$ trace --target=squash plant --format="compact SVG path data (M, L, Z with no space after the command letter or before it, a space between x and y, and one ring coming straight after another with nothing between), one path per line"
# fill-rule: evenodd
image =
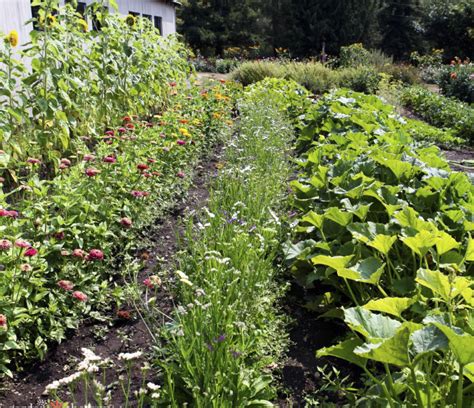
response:
M472 386L464 383L472 381L471 369L474 362L472 276L473 185L468 175L451 171L437 148L415 142L410 134L410 124L394 113L393 108L374 97L341 90L326 96L301 117L301 134L297 142L300 175L293 183L295 209L299 210L299 219L294 231L294 241L287 246L287 258L298 281L308 289L322 284L332 288L334 292L324 298L327 317L336 316L341 317L355 334L346 341L318 354L337 356L360 366L374 384L367 397L380 400L381 396L391 406L408 403L423 406L454 404L461 406L472 394ZM385 376L380 380L379 367L384 368Z

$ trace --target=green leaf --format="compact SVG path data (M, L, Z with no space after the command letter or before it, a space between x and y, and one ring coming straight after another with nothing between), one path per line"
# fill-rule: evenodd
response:
M368 339L372 340L388 338L392 337L401 325L401 323L393 319L379 314L375 314L361 307L356 307L354 308L344 309L344 321L354 330L358 332Z
M446 337L437 327L431 326L426 326L421 329L416 331L412 333L410 337L415 353L420 354L431 352L438 350L447 349L448 345L448 341Z
M377 284L384 270L385 264L378 259L373 257L371 257L363 260L350 268L338 268L337 271L338 276L355 281L373 284Z
M309 255L312 249L316 243L314 240L304 240L306 241L301 241L295 244L289 243L284 246L284 252L286 256L286 260L292 260L303 257Z
M342 226L346 226L352 221L352 217L353 217L351 213L345 212L336 207L332 207L327 210L326 210L324 214L324 218L329 219L333 221Z
M388 255L388 253L395 242L396 242L397 238L396 236L391 236L379 234L375 236L375 237L372 241L368 242L367 241L367 245L373 247L386 256Z
M337 270L338 269L343 268L350 262L353 257L353 255L347 256L333 256L319 255L312 258L311 259L312 263L316 265L325 265Z
M435 294L440 296L444 301L449 302L451 297L451 286L448 277L438 271L434 271L426 269L419 269L417 272L417 276L415 280L421 285L426 287L432 290Z
M468 243L465 257L466 261L474 261L474 239L470 237Z
M364 369L367 363L367 359L359 356L354 353L354 349L359 346L362 345L362 341L358 338L354 338L342 342L338 344L333 346L320 349L316 352L317 357L321 357L326 356L334 357L345 360Z
M391 337L379 343L366 343L354 349L354 353L360 356L380 362L395 365L401 367L407 367L410 363L408 356L408 346L410 335L410 327L403 326Z
M324 218L323 216L318 214L313 211L309 211L308 213L304 215L301 219L302 222L306 222L318 228L319 229L321 229L323 224Z
M421 257L425 256L429 249L434 246L437 242L437 234L427 230L423 230L412 237L401 237L402 242L410 248L410 249Z
M372 300L367 303L363 307L368 310L373 311L383 312L400 318L402 313L412 305L416 301L411 298L391 297L387 298Z
M474 362L474 336L467 334L458 334L448 326L438 323L433 323L437 328L442 331L444 335L448 338L449 345L459 363L463 365L467 365Z
M452 236L447 233L443 231L439 231L438 236L438 238L436 242L436 248L439 255L442 255L448 252L453 249L457 249L460 245Z

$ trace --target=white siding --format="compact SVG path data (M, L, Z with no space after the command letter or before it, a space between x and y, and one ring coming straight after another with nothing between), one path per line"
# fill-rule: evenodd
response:
M0 33L7 34L12 30L16 30L19 34L20 45L29 41L29 33L32 28L30 23L27 27L24 23L32 18L30 0L0 0Z
M25 27L25 22L32 18L31 11L31 0L0 0L0 33L7 34L12 30L18 31L21 45L29 40L29 33L31 30L31 24ZM140 15L145 14L162 17L163 35L168 35L176 32L176 22L175 7L167 2L160 0L116 0L119 7L119 12L124 15L128 15L129 11L140 13ZM94 0L81 0L89 4ZM64 0L60 1L64 4Z

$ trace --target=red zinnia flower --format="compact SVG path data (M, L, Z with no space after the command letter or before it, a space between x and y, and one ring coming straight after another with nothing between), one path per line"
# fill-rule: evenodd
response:
M116 158L113 156L112 155L104 157L103 162L108 163L114 163L116 162Z
M177 177L182 178L186 177L185 176L184 172L180 171L177 173Z
M137 169L141 170L141 171L149 169L149 166L145 164L142 163L137 165Z
M152 289L154 286L154 285L150 278L146 278L143 282L144 285L148 288Z
M125 122L131 122L132 120L133 119L129 116L124 116L126 117L123 117L122 121Z
M93 177L99 174L100 172L101 171L94 168L89 168L85 170L85 174L89 177Z
M456 79L457 77L457 73L456 72L452 72L450 76L452 80L453 79Z
M30 243L26 241L21 239L17 239L15 242L15 246L21 248L30 248L31 246L31 244Z
M115 132L113 130L109 130L105 132L105 135L110 136L114 136L115 134Z
M189 121L185 119L182 119L178 121L182 124L186 124L190 122Z
M88 254L86 259L91 261L94 260L102 260L104 259L104 255L102 251L98 249L93 249L89 251L89 254Z
M129 129L133 130L135 127L133 123L128 123L124 126L128 129Z
M88 299L87 295L82 292L78 291L74 291L76 292L73 292L72 296L82 302L86 302Z
M176 87L177 85L178 84L174 81L170 81L172 82L169 82L169 85L172 87Z
M57 282L57 285L61 288L65 290L70 291L74 288L74 284L70 281L66 280L61 280Z
M152 158L148 158L147 161L150 163L156 163L157 161L156 160Z
M133 224L131 219L126 217L123 217L120 221L120 223L123 227L128 228L130 228L132 225Z
M0 327L5 328L6 330L7 326L7 317L5 315L1 314L0 315Z
M64 231L60 231L55 233L54 234L54 238L58 239L59 240L63 240L65 238L65 234Z
M38 250L32 247L29 248L25 251L24 256L30 257L34 256L38 254Z

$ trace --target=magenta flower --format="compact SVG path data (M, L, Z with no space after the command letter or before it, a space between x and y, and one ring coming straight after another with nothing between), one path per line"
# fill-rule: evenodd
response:
M25 251L24 256L28 257L32 257L38 254L38 250L32 247L30 247Z
M177 144L180 145L184 145L187 143L183 140L179 139L178 141L177 139Z
M131 192L132 196L137 197L137 198L149 196L149 193L144 191L137 191L135 190Z
M115 134L115 132L113 130L109 130L105 132L105 135L110 136L114 136Z
M112 155L104 157L103 162L108 163L114 163L116 162L116 158L113 156Z
M7 317L5 315L1 314L0 315L0 327L4 329L8 328L7 327Z
M130 228L132 225L133 224L131 219L126 217L123 217L120 221L120 223L123 227L128 228Z
M0 209L0 217L4 217L17 218L19 214L17 211L13 210Z
M74 292L73 292L72 296L78 300L82 302L86 302L88 299L87 295L80 291L76 291Z
M180 171L177 173L177 177L182 178L186 177L185 176L184 172Z
M141 171L149 169L149 166L145 164L141 163L137 165L137 169Z
M84 154L83 161L87 162L92 161L95 159L95 156L91 154L86 154L85 156Z
M86 252L84 250L80 249L74 249L71 256L79 258L84 258L86 256Z
M147 288L151 289L155 286L154 285L150 278L146 278L143 282L143 283Z
M85 170L85 174L89 177L93 177L99 174L100 174L100 170L98 170L94 168L89 168Z
M86 259L90 261L97 260L102 260L104 259L104 255L102 251L98 249L93 249L89 251L89 254L88 254Z
M65 234L64 231L60 231L53 234L54 238L56 238L58 240L63 240L65 238Z

